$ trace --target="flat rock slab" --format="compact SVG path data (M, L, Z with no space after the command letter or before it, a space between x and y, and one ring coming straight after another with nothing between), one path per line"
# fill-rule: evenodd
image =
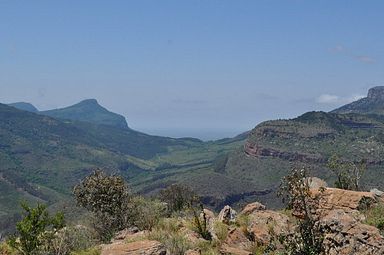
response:
M157 241L147 240L141 240L143 241L138 241L130 243L124 243L120 242L114 243L107 245L102 248L101 255L166 255L166 250L164 246L164 245Z

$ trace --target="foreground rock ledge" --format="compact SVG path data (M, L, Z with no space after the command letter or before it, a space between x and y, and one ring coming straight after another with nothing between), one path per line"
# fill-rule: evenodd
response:
M314 213L318 218L324 230L325 237L324 244L327 255L384 255L384 238L377 228L365 224L365 217L362 211L367 207L383 203L383 192L376 190L369 192L364 192L327 188L321 180L312 179L313 188L311 192L315 195L319 192L318 187L324 187L321 197L320 206ZM277 236L292 233L297 227L295 219L285 213L269 210L261 203L255 202L245 206L243 210L238 214L229 206L224 207L219 216L208 210L204 210L209 229L214 239L218 240L215 223L221 222L223 227L229 232L218 248L222 255L251 255L256 243L267 246ZM110 245L103 245L101 255L164 255L169 254L164 245L157 241L147 240L146 232L140 232L136 229L128 229L118 234ZM182 224L178 232L186 237L191 243L196 243L202 240L198 234ZM184 255L197 255L202 253L194 246L195 250L188 250ZM236 225L241 217L243 217L242 225ZM282 250L281 244L277 244L278 250ZM138 237L142 241L135 241Z
M106 245L102 248L101 255L165 255L167 254L164 245L157 241L143 240L142 241L138 241L130 243L127 243L119 242Z

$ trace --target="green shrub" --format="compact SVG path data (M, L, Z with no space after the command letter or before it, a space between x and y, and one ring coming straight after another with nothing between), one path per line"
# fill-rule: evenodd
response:
M146 199L142 197L138 196L132 199L130 205L130 210L132 214L132 221L135 226L142 230L152 230L153 227L157 225L160 219L165 216L166 212L166 205L156 200Z
M74 227L68 227L64 228L57 232L54 239L50 241L47 251L49 254L62 255L68 255L72 252L78 251L85 250L95 245L95 233L86 227L82 226L76 226Z
M253 242L251 247L249 249L253 255L260 255L269 254L271 253L266 253L266 247L255 242Z
M180 218L162 218L158 223L156 226L156 229L160 229L165 231L169 233L175 233L179 231L182 226Z
M254 238L253 234L248 231L248 227L250 224L250 219L249 215L240 214L236 219L236 224L241 230L244 234L249 240L254 240Z
M159 197L161 201L166 203L169 215L173 213L174 212L179 212L185 209L189 208L189 207L196 199L196 195L191 189L186 186L178 185L179 184L174 184L172 185L171 185L165 189L161 190L159 194Z
M58 213L52 217L49 216L46 205L39 204L34 208L23 202L21 205L24 211L24 217L21 221L16 224L17 234L13 236L8 240L8 244L13 248L17 250L22 254L29 255L36 254L40 251L45 249L50 243L54 238L57 232L64 227L64 217L62 213Z
M152 229L148 236L149 239L156 240L164 244L171 254L176 255L183 255L186 251L192 247L192 245L183 233L180 233L181 223L180 225L179 219L173 218L165 218L160 220L158 224Z
M0 254L3 255L16 255L17 253L17 251L11 247L5 242L1 243L0 244Z
M184 255L184 254L190 247L190 245L186 237L180 234L177 233L173 233L175 234L170 235L164 243L167 249L168 251L169 249L170 254L175 255Z
M250 225L250 220L249 215L241 214L239 214L236 219L236 225L239 227L248 227L249 223Z
M128 206L131 198L131 195L127 186L122 177L113 175L108 175L100 170L96 170L90 175L83 179L80 184L76 185L73 192L78 204L93 213L93 221L94 227L102 241L109 241L117 231L124 229L129 225L130 221Z
M200 240L196 245L196 247L201 251L199 252L203 255L218 255L222 254L219 252L219 245L217 242L213 242L205 240Z
M213 225L213 228L214 232L219 240L222 242L227 238L228 234L228 225L224 224L224 223L219 221L215 221Z
M382 204L380 204L366 210L364 214L365 214L366 218L365 223L369 225L371 225L379 229L382 235L383 233L384 235L384 205Z
M100 255L101 253L100 249L96 247L92 248L86 250L74 252L73 252L69 255Z

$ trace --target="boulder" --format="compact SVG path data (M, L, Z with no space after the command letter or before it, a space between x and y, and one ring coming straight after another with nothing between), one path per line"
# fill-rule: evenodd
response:
M249 215L249 220L250 222L247 230L256 242L267 245L270 241L273 236L277 236L283 234L287 234L291 228L288 216L278 212L267 210L261 211L255 211Z
M236 248L242 250L246 250L250 248L252 244L252 241L250 241L248 236L246 235L244 230L239 228L232 228L228 233L227 237L224 242L224 243L226 246Z
M204 211L205 217L206 217L207 229L210 233L212 236L212 238L216 238L216 237L214 233L214 225L216 220L215 215L213 212L207 209L202 210ZM204 218L203 217L203 213L201 213L200 216L201 221L203 222Z
M257 211L266 210L266 206L258 202L254 202L254 203L247 204L244 208L240 213L240 214L247 215L248 215L254 212L255 211Z
M363 192L347 190L340 189L334 188L326 188L321 195L320 205L320 209L324 210L328 210L341 209L348 213L352 211L357 211L366 207L372 205L377 202L377 200L374 194L370 192ZM312 190L313 194L319 194L319 190Z
M372 189L369 191L375 195L375 196L380 198L383 197L384 197L384 192L379 190L375 188L373 189Z
M227 224L234 223L236 220L236 215L237 215L236 211L231 208L230 206L226 205L220 212L218 218L219 221L224 223Z
M212 227L216 218L215 219L215 214L211 211L207 209L204 209L205 216L207 221L208 225ZM201 213L200 217L203 218L203 216Z
M166 255L167 253L165 248L164 245L157 241L145 240L141 240L143 241L138 241L130 243L123 243L119 242L106 245L102 248L101 255Z
M214 219L215 218L215 214L210 210L204 208L203 210L206 215L207 219Z
M132 228L127 228L116 233L113 239L113 241L122 240L126 239L131 236L139 232L139 229L136 227L130 227Z

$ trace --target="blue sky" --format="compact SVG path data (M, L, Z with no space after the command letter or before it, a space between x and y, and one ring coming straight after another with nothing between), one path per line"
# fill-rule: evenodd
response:
M95 98L110 110L123 114L132 128L151 133L172 136L195 136L206 139L233 135L252 128L259 122L270 119L294 117L310 110L329 110L366 94L369 87L384 84L383 62L384 58L383 1L293 1L289 0L273 1L228 1L224 0L158 1L85 1L29 1L1 0L0 5L0 102L28 101L42 110L66 106L87 98Z

